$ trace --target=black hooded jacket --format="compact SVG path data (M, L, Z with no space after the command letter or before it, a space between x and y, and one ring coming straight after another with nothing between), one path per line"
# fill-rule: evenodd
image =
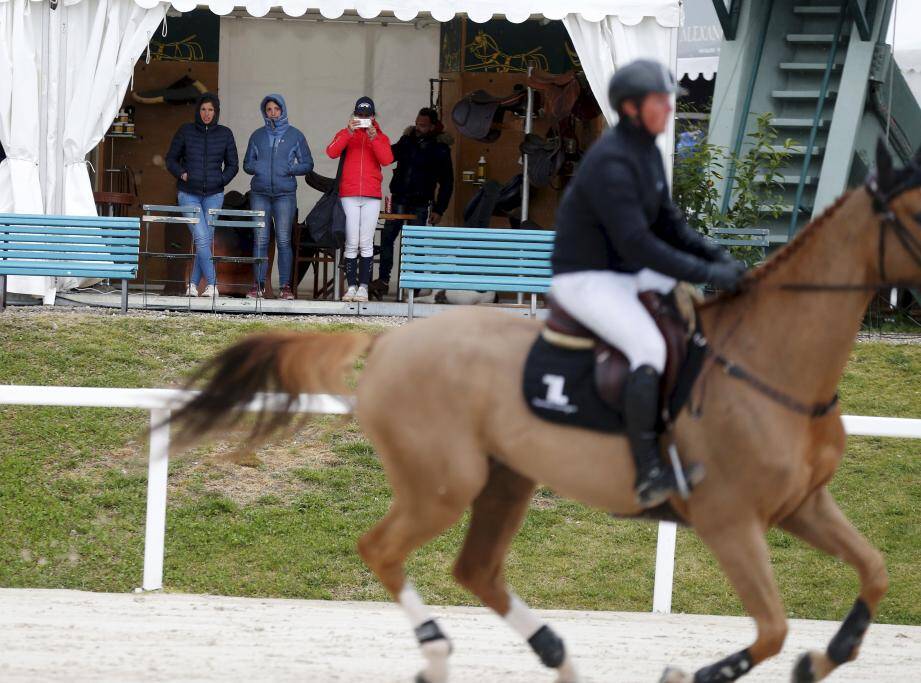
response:
M447 208L453 192L454 178L450 147L445 136L435 133L421 137L414 128L409 128L392 148L396 165L390 185L390 189L395 201L408 203L412 205L421 205L434 200L433 212L443 214Z
M583 159L561 202L557 215L557 229L552 257L553 272L557 274L590 270L610 270L631 273L647 268L677 279L697 283L708 280L709 262L719 258L721 250L687 225L682 213L672 202L662 157L652 136L623 117L618 125L592 146Z
M177 186L180 191L206 196L222 192L224 188L237 175L239 168L237 149L233 134L229 128L219 125L220 105L218 98L214 94L206 93L197 100L195 112L195 122L182 125L173 138L166 159L167 170L178 179ZM200 107L205 102L211 102L215 109L215 116L211 125L205 125L200 116ZM184 172L189 174L187 182L180 179Z

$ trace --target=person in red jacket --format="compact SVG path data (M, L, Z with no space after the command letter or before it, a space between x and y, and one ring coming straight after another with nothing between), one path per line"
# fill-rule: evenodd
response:
M346 238L345 253L348 288L341 300L346 301L368 301L368 287L371 278L374 235L381 208L382 167L394 162L390 141L378 124L373 99L363 96L356 103L353 115L347 126L336 134L326 151L330 158L335 159L345 153L345 160L340 181L339 196L346 218Z

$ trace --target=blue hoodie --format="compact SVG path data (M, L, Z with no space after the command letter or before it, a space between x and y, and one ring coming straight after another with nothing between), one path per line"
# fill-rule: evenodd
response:
M305 175L313 170L313 159L304 135L299 130L288 123L287 109L284 98L277 94L270 94L261 101L260 110L266 124L251 134L242 167L246 173L254 176L251 182L251 188L253 192L274 197L296 193L297 186L296 176ZM280 118L276 120L269 119L265 114L265 106L270 101L276 102L282 110Z

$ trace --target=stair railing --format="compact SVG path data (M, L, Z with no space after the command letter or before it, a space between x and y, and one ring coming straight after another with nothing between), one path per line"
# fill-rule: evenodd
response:
M791 213L790 224L788 228L788 240L792 238L796 232L803 200L805 189L821 119L826 103L831 78L836 64L839 45L848 14L849 0L841 0L841 12L840 12L836 28L824 71L810 133L804 153L803 164Z

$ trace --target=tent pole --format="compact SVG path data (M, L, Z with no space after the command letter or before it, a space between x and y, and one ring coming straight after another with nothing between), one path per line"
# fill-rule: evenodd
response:
M529 174L529 158L528 154L523 154L523 180L522 193L521 222L529 220L529 203L530 197ZM526 117L524 129L525 135L532 133L532 125L534 98L534 90L528 85L527 92L527 98ZM530 78L534 67L528 67L528 77Z

